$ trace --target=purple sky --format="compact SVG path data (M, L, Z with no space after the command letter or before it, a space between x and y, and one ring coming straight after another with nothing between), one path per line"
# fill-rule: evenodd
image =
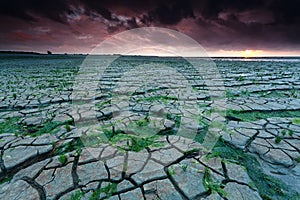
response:
M49 50L55 53L88 53L99 43L113 35L133 28L154 26L173 29L188 35L204 47L210 55L228 55L239 56L244 54L246 49L253 55L289 55L300 56L300 0L206 0L190 1L186 0L172 1L138 1L130 0L108 1L78 0L53 0L49 1L39 0L6 0L0 2L0 50L11 50L45 52Z

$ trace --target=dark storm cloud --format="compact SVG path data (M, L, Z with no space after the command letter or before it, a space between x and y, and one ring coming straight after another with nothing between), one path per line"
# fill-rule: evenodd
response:
M177 0L173 1L169 0L147 0L143 1L133 0L102 1L90 0L54 0L50 1L32 0L6 0L0 2L0 20L1 24L0 33L0 43L10 37L12 42L39 39L48 37L57 38L62 38L59 40L67 40L70 38L65 35L67 33L73 34L75 38L84 38L91 39L97 36L97 32L101 31L101 36L105 37L103 31L104 29L108 35L129 29L148 26L155 26L171 28L180 31L189 35L198 41L217 48L223 47L234 48L246 48L250 46L272 48L280 46L284 46L299 49L300 39L300 13L298 10L300 7L300 0ZM41 31L35 31L33 37L31 32L26 26L36 30L34 26L40 26L48 19L46 26L49 30L47 34Z
M273 0L268 6L275 14L276 22L279 23L288 24L299 23L300 19L300 14L299 10L300 6L300 2L299 0L283 1L277 0Z
M229 11L238 12L250 10L255 9L263 9L273 12L277 24L278 23L283 23L287 24L294 23L299 23L299 18L300 14L299 10L300 6L300 0L241 0L205 0L203 1L197 1L194 3L195 9L198 9L205 18L217 18L219 13L223 11Z
M131 24L135 25L133 21L136 17L140 18L141 22L146 25L155 22L167 25L174 25L184 18L195 18L195 12L207 19L217 19L220 13L230 11L234 13L255 9L264 9L273 13L275 19L274 23L281 23L288 24L299 23L299 14L298 10L300 6L300 1L296 0L242 0L206 0L198 1L194 0L190 1L186 0L166 1L143 1L143 2L131 0L113 1L77 0L68 0L64 1L60 0L45 1L37 0L11 0L7 1L1 1L0 6L0 14L15 17L29 21L35 21L37 15L39 16L46 17L55 21L66 23L66 15L74 13L74 9L83 6L86 15L93 16L95 13L100 15L107 20L118 20L113 17L113 13L118 14L119 8L126 8L131 11L130 16L140 11L144 12L142 16L131 16Z
M219 13L222 11L227 10L231 10L240 11L247 10L259 7L263 5L263 1L261 0L206 0L202 1L196 1L195 4L198 9L205 18L217 18Z
M181 0L164 2L162 1L158 1L159 3L153 1L149 4L155 5L152 10L149 10L148 3L139 4L139 1L135 1L135 6L132 0L127 3L123 3L127 1L114 1L113 3L108 1L82 0L71 0L67 1L57 0L48 1L32 0L11 0L9 1L2 1L0 4L0 14L19 18L25 20L32 21L36 21L34 15L39 15L43 17L47 17L55 21L66 23L66 14L74 14L74 8L81 6L85 9L85 14L92 16L96 13L108 20L118 20L112 16L112 12L117 12L119 7L128 7L128 9L133 8L136 10L141 10L145 11L142 19L146 24L153 21L158 21L164 24L176 24L183 18L190 17L194 17L193 10L189 2ZM107 6L113 9L112 10L108 10ZM132 18L131 20L130 24L134 23Z
M65 23L65 14L68 13L72 13L72 11L69 6L68 1L54 0L49 1L33 0L10 0L8 1L4 0L6 1L1 1L0 6L0 12L2 15L6 15L19 18L25 20L32 21L36 21L34 15L38 15L52 19L52 20L60 22Z
M91 11L99 14L104 18L108 20L112 20L112 15L111 11L104 7L103 3L100 2L102 1L88 0L83 0L79 2L86 8L86 14L88 14L89 15Z
M168 5L164 3L160 3L156 9L152 11L149 12L149 16L153 18L153 19L157 19L160 22L164 24L176 24L183 18L192 17L194 18L195 17L191 6L188 1L179 0L181 1L176 1L176 2L170 5Z
M100 3L92 0L80 0L81 4L85 6L87 12L92 11L96 12L106 19L111 20L117 20L117 18L113 16L113 13L119 15L118 10L123 8L127 8L128 10L139 11L143 12L143 16L134 15L137 13L133 13L133 16L129 16L130 19L127 20L128 24L129 24L130 28L137 27L136 19L140 20L144 25L148 25L154 22L158 22L162 24L169 25L173 25L178 23L181 19L190 17L194 17L193 9L189 1L180 0L172 1L148 1L150 2L144 1L143 2L128 0L130 1L113 1L113 3L109 2L110 1ZM107 9L108 6L111 10Z
M281 0L232 0L213 0L191 1L182 0L172 1L142 1L144 2L130 0L124 1L106 1L84 0L69 0L65 1L59 0L46 1L34 0L12 0L8 1L1 1L0 13L3 14L26 19L33 19L32 15L28 12L33 12L50 18L54 20L61 20L64 18L64 14L72 12L71 5L74 6L83 5L87 10L87 12L94 11L98 13L107 19L112 19L112 12L107 7L113 8L124 7L132 8L135 10L141 9L147 11L163 23L170 24L178 22L181 18L194 16L193 10L199 10L203 16L207 18L216 17L222 11L231 9L237 11L241 11L264 7L271 10L275 14L277 21L290 23L300 19L298 9L300 6L300 1L296 0L289 0L285 1Z

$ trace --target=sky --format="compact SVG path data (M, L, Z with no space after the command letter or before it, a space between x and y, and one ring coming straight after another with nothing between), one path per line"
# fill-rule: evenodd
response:
M44 53L48 50L54 53L89 53L100 43L124 31L146 27L158 27L167 28L187 35L200 44L206 51L209 56L242 56L246 57L257 56L300 56L300 0L178 0L174 1L154 0L122 0L112 1L80 0L2 0L0 4L0 50L21 51L31 51Z

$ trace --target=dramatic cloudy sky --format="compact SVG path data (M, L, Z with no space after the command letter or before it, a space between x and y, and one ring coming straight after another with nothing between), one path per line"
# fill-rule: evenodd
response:
M300 55L300 0L294 0L186 0L169 1L157 0L130 0L108 1L84 0L3 0L0 4L0 50L12 50L45 52L49 50L55 53L88 53L99 43L117 33L139 27L162 27L172 29L188 35L204 47L210 55L241 55L248 53L255 55Z

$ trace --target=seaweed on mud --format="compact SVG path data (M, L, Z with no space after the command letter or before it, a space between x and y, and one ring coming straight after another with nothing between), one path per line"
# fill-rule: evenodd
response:
M205 170L204 175L202 182L205 189L211 193L217 193L221 195L223 197L228 197L228 195L226 191L225 192L223 183L213 180L210 173L210 171L206 166Z
M217 143L213 149L209 155L208 153L208 158L213 157L220 157L230 162L234 162L240 164L238 165L244 166L250 178L253 182L253 185L257 188L260 195L263 199L300 199L300 194L293 190L280 180L273 177L264 173L262 168L257 160L254 156L247 153L240 149L234 147L221 138Z
M19 117L10 117L12 118L8 118L2 122L0 122L0 134L4 133L8 133L19 134L23 128L19 123L18 123L21 118Z
M294 118L296 117L300 117L300 110L289 110L271 111L245 111L231 110L227 110L226 117L228 119L236 119L236 121L254 121L262 119L265 119L273 117L283 117L281 118L288 117Z
M292 120L293 124L300 125L300 118L296 118Z
M79 155L84 147L85 147L81 139L79 138L74 138L74 139L70 141L65 144L54 149L53 154L53 156L66 154L70 152L75 151L76 151Z
M12 133L16 135L27 136L35 137L38 136L45 134L52 134L58 132L60 126L66 125L65 126L66 128L75 123L71 120L68 120L64 122L54 121L48 121L43 124L30 126L20 122L21 117L12 117L6 119L2 122L0 122L0 134L5 133Z
M68 160L66 155L65 154L61 154L58 158L58 159L61 164L65 164Z
M107 185L98 189L94 190L94 191L90 197L89 199L92 200L96 200L100 199L100 195L103 194L105 195L105 198L109 198L110 197L115 193L117 192L117 183L108 183Z
M146 148L151 147L162 147L164 144L161 142L157 141L159 138L160 137L156 135L149 137L141 137L133 135L127 134L120 134L116 135L110 139L110 143L115 146L121 150L129 151L133 151L138 152Z
M83 196L84 198L84 193L82 191L78 190L76 192L72 194L70 200L78 200L82 199Z
M170 100L171 101L176 101L179 99L176 97L170 96L156 95L158 96L154 96L142 98L138 99L137 102L145 101L152 102L158 101L161 100L164 104L168 104Z

